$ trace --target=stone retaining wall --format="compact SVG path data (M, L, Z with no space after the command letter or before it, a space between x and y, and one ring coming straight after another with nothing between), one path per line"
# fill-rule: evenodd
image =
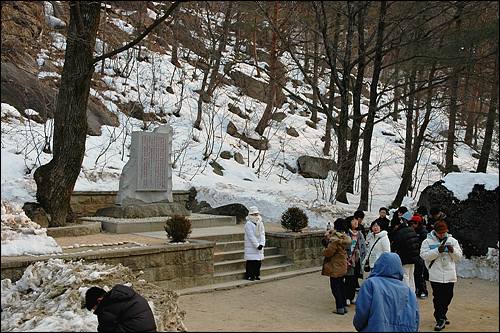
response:
M294 269L299 269L318 266L322 265L323 259L323 252L324 248L321 242L324 236L324 231L306 231L298 233L290 232L266 232L266 246L278 247L281 254L285 255L292 261Z
M52 258L61 258L67 260L76 260L83 259L90 262L100 262L115 265L120 263L130 268L135 272L143 271L142 278L149 282L159 282L172 289L180 289L213 283L213 255L215 243L210 241L190 239L188 244L169 244L141 247L114 249L102 249L86 253L70 253L59 255L48 255L36 257L2 257L1 268L1 279L10 278L13 282L21 278L24 271L31 263Z
M71 200L70 202L72 210L76 217L89 216L93 216L95 212L99 209L116 205L115 203L117 191L74 191L71 196ZM172 191L174 202L182 202L184 207L189 199L189 191L182 191L178 190L176 191Z

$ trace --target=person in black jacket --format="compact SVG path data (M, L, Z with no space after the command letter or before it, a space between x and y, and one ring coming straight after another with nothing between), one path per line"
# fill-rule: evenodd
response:
M398 227L402 221L401 220L401 216L407 212L408 212L408 209L404 206L400 206L393 214L393 216L390 222L390 224L388 232L388 236L391 242L393 241L393 236L394 232Z
M415 264L414 277L417 297L424 299L428 297L428 292L427 288L426 281L429 277L427 267L426 269L424 261L420 256ZM420 246L427 237L427 230L424 224L423 217L418 213L413 215L408 223L415 231L419 238L419 242Z
M408 222L411 218L412 214L408 211L401 216L401 223L397 225L393 233L393 240L391 244L391 251L397 253L400 257L401 261L403 265L404 275L403 281L415 292L414 270L414 266L420 255L420 241L418 236L414 229L408 225Z
M389 231L389 227L390 221L387 217L389 211L388 210L386 207L381 207L379 210L379 217L371 223L373 224L375 222L380 226L381 230Z
M156 325L153 313L146 299L137 293L131 288L121 284L117 284L108 292L101 288L97 287L92 287L87 290L85 297L85 307L90 311L92 309L98 318L98 332L156 332Z

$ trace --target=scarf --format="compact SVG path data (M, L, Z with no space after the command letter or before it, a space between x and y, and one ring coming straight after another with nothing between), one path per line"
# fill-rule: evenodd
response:
M263 221L262 223L262 218L260 215L256 216L248 215L249 220L256 225L255 232L255 236L258 237L259 237L261 233L264 228Z

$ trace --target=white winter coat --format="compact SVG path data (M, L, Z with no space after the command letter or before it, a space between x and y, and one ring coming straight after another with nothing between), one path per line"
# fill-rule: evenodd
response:
M265 231L264 227L262 227L258 236L256 234L256 224L248 220L245 225L244 246L244 260L263 260L264 258L265 235ZM256 249L260 245L264 247L260 250Z
M456 264L462 257L462 251L457 240L450 235L452 234L446 234L447 238L446 244L453 245L454 251L453 253L449 253L446 248L445 252L439 253L438 248L440 244L440 241L437 237L434 231L428 233L427 238L422 243L420 251L420 255L424 260L429 272L429 281L441 283L457 282L456 268ZM431 268L429 266L433 259L436 259Z
M387 231L383 230L375 235L371 232L367 235L367 254L363 262L362 261L362 266L366 265L365 264L366 260L369 260L369 266L373 269L375 263L382 253L387 252L391 252L390 246L390 242L389 240Z

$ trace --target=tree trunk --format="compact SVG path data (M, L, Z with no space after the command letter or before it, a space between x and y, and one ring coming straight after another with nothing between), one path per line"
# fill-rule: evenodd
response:
M333 122L333 113L335 85L335 78L337 67L337 57L333 56L332 55L330 64L331 68L330 72L329 93L329 97L327 111L327 120L325 132L325 143L323 149L323 154L326 156L330 155L331 141L331 130L332 128L338 131L338 125L337 128ZM340 32L340 12L338 12L335 19L334 28L334 38L329 48L328 43L325 39L325 48L326 52L331 52L337 49Z
M452 76L450 84L450 107L448 128L446 149L445 154L445 173L449 173L453 170L454 158L455 129L458 106L457 102L459 81L460 80L459 73L459 65L458 63L453 66L452 71ZM460 32L461 16L464 4L459 2L457 5L457 13L456 28L457 32Z
M498 63L499 59L498 48L497 46L496 55L495 65L494 72L495 78L494 82L491 87L490 100L486 124L485 135L477 168L476 172L486 172L488 164L489 157L491 149L492 138L495 120L496 119L498 120L496 113L498 108L497 104L498 102L498 91L499 87L498 74Z
M347 138L348 116L348 111L349 103L348 96L350 89L350 67L352 47L352 40L354 21L352 6L352 2L347 2L347 28L345 50L343 62L343 69L341 87L338 88L341 95L341 108L339 116L338 145L338 180L336 196L335 197L338 202L348 203L347 197L348 171L348 167L347 160L348 156L347 152Z
M199 130L201 130L201 123L203 111L203 106L202 108L204 97L205 99L205 89L207 84L209 72L208 68L204 70L204 76L202 81L202 85L199 92L199 96L197 104L197 117L193 125L193 127Z
M404 164L403 168L402 177L403 177L408 173L412 174L410 169L409 171L409 167L411 156L412 151L413 133L413 115L415 104L415 88L416 76L417 72L415 63L411 72L409 80L408 95L409 93L406 114L406 124L405 141Z
M381 1L380 8L377 32L377 38L373 69L372 81L370 85L370 95L369 108L366 125L363 133L364 137L363 142L362 166L361 183L361 192L360 203L358 209L363 210L368 210L369 177L371 150L371 142L377 106L377 100L378 96L377 87L380 75L383 58L383 44L385 24L385 17L387 5L385 1Z
M235 39L234 50L236 55L240 54L241 44L241 29L239 24L237 24L235 30ZM237 11L236 22L242 22L242 14L238 9Z
M86 113L91 81L94 70L93 56L100 15L100 2L82 2L70 1L70 19L67 36L67 42L65 54L65 60L61 77L54 115L53 157L50 162L39 167L34 174L34 178L37 185L37 200L51 217L50 227L64 226L70 210L70 198L80 171L85 152L85 145L88 125Z
M309 72L309 64L310 60L309 47L308 34L308 30L306 30L304 34L304 72L307 73ZM314 32L313 30L313 34L317 34Z
M227 40L228 32L231 21L231 17L232 7L233 4L230 0L227 4L223 26L223 30L218 47L215 57L215 63L212 69L208 86L207 91L208 96L212 97L213 93L219 82L219 70L221 59L222 53L225 49Z
M472 90L471 85L472 85L471 80L472 71L474 66L473 61L473 52L475 48L473 46L469 48L469 56L467 60L467 69L465 77L464 91L460 111L462 118L465 122L466 128L464 136L464 142L470 146L472 145L472 124L468 125L473 119L472 113L474 112L475 100L472 99L470 95L472 95L471 90Z
M354 193L354 180L359 143L361 122L361 96L363 84L365 65L364 18L365 20L366 7L366 3L358 3L359 8L357 25L358 29L358 58L357 73L355 85L353 88L353 124L351 132L350 145L347 160L348 177L347 184L347 192Z
M393 121L397 121L399 117L399 100L400 96L399 91L400 93L399 80L399 76L400 68L398 60L399 60L399 48L398 48L395 53L396 53L395 58L396 63L395 68L395 75L394 82L395 86L394 93L394 106L392 116Z
M334 73L332 69L330 73L329 94L329 100L327 112L328 113L327 117L327 121L325 131L323 153L326 157L330 155L331 141L331 130L333 126L332 118L332 114L334 101L334 92L335 88L334 79Z
M426 102L426 109L423 122L419 129L418 134L415 138L413 146L411 150L411 154L407 169L407 172L403 173L402 179L395 198L391 205L393 207L398 207L401 205L403 198L407 195L411 182L412 176L412 172L417 162L418 157L421 146L424 138L425 132L429 123L432 109L432 94L433 96L432 82L434 78L435 70L435 63L434 63L429 73L428 80L428 86Z
M279 80L277 76L277 33L273 30L271 51L270 58L270 76L269 89L270 93L268 97L266 108L258 124L254 130L261 135L263 135L264 131L267 127L272 117L275 102L276 98L277 88L277 81ZM273 19L275 27L278 27L278 23L279 1L274 1L274 15Z
M312 32L314 33L314 47L313 70L313 77L312 79L313 85L317 86L318 84L318 75L319 57L318 50L319 46L318 35L316 32ZM313 107L311 111L311 116L310 120L315 124L318 122L317 115L317 108L318 100L317 91L315 88L313 91Z
M252 49L254 57L254 61L256 69L257 77L260 77L260 71L258 63L258 58L256 48L256 38L257 22L255 17L254 22L252 38Z
M454 161L454 156L455 130L457 110L458 109L457 100L459 79L459 75L456 68L453 69L451 84L450 89L450 107L448 127L447 140L445 155L445 172L447 173L451 172L453 167Z
M178 44L179 46L177 32L179 28L179 24L178 23L179 17L175 17L173 23L172 21L172 26L171 30L172 34L172 50L171 63L177 67L180 68L181 66L178 60Z
M466 128L464 136L464 143L472 147L472 143L474 124L474 117L476 102L475 104L475 101L471 103L472 104L470 105L474 107L469 109L467 111L466 125Z

